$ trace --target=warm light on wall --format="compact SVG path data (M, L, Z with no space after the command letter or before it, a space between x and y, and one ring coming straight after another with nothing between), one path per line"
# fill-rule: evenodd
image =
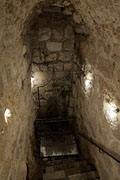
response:
M89 72L85 77L85 90L88 92L90 92L90 90L92 87L93 80L93 76L92 73Z
M11 116L11 111L8 109L6 109L4 114L5 122L8 123L8 120Z
M104 100L103 106L103 110L106 118L112 129L116 129L117 128L118 120L118 110L117 112L118 109L115 103L113 102L108 102Z
M31 87L35 86L34 85L35 78L33 77L31 77Z

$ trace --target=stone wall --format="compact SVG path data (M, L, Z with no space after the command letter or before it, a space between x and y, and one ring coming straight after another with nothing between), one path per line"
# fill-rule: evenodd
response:
M27 49L22 39L21 35L22 27L24 26L24 22L21 18L25 18L25 12L22 13L22 10L27 12L26 8L21 9L22 4L16 3L13 1L1 1L0 12L1 19L0 22L1 29L0 30L0 180L25 180L27 175L27 166L29 158L32 159L31 143L30 140L33 135L33 122L35 118L34 109L35 109L31 92L31 87L30 80L31 74L30 59L27 59L26 56ZM4 113L7 108L11 111L11 117L8 118L8 121L5 121ZM28 158L28 153L30 156Z
M73 95L74 111L77 117L77 122L79 130L83 132L97 142L103 145L109 149L120 155L120 140L119 136L120 130L120 120L119 107L120 109L119 80L120 71L119 68L119 60L120 54L118 48L120 43L117 32L118 26L114 20L115 16L117 21L118 15L116 10L111 18L110 13L112 13L109 8L109 4L108 2L106 9L102 3L88 3L88 6L81 2L81 6L77 2L76 6L79 10L84 11L81 7L84 4L87 9L85 15L84 13L86 23L87 23L91 30L90 36L84 41L80 44L79 49L81 53L83 62L81 67L80 61L77 61L78 65L74 67L77 71L77 73L74 73L74 81L76 82L73 88ZM83 152L87 146L91 154L94 158L98 169L100 174L101 179L107 179L111 180L115 179L119 179L120 173L120 165L111 158L105 154L99 151L99 150L89 143L83 143L83 138L79 138L81 144L84 144ZM116 8L116 6L114 3L110 6ZM80 78L79 73L81 68L81 76ZM99 12L102 5L103 9ZM91 9L94 7L94 10ZM110 16L107 16L108 13Z
M65 17L59 12L48 12L52 9L49 7L46 11L46 13L44 12L38 16L36 22L33 22L34 24L31 25L28 37L29 36L32 55L32 78L34 78L32 91L36 100L37 106L40 104L40 110L41 112L40 117L63 117L67 116L72 115L72 107L70 107L70 96L72 88L72 79L73 73L72 69L73 65L73 62L75 58L74 51L74 34L73 27L65 21ZM38 102L38 87L39 89L40 102ZM45 16L47 12L47 17ZM35 25L36 23L36 27L34 29Z
M31 149L30 138L33 134L33 121L35 118L34 110L35 110L33 101L31 93L30 74L30 63L28 64L26 59L22 57L24 52L22 45L16 47L16 54L14 54L14 49L10 44L9 48L5 48L6 53L4 56L4 61L1 62L0 69L1 74L0 83L0 120L0 175L0 179L3 180L9 179L13 180L18 179L25 179L27 173L28 153ZM10 116L6 122L4 115L6 109L9 109L11 112L11 118ZM14 58L13 54L16 56ZM18 53L20 50L20 54Z
M79 0L61 1L53 0L49 1L41 0L26 0L22 1L10 0L5 0L0 2L1 3L0 10L0 27L1 25L0 34L0 98L0 130L0 178L2 180L13 179L11 180L25 179L26 175L27 149L31 149L26 142L31 132L30 127L32 123L33 115L29 112L33 112L33 108L30 96L30 85L29 83L30 77L27 72L30 58L26 59L26 49L29 50L29 43L23 43L21 35L25 29L24 23L32 19L32 13L36 12L37 15L41 13L41 8L47 9L46 6L54 4L50 10L55 11L61 9L64 15L68 17L70 24L72 24L76 33L80 33L81 38L76 38L80 40L76 45L77 60L77 66L74 66L78 73L74 73L74 78L73 95L71 98L71 103L74 104L74 109L80 131L81 129L94 139L105 145L109 148L120 154L119 127L119 113L117 113L118 122L112 123L113 125L118 127L114 129L109 120L108 120L103 112L104 101L113 102L116 104L117 109L119 109L119 101L120 97L119 92L120 87L119 83L120 73L120 64L119 60L120 54L119 48L120 42L120 35L119 31L120 23L120 3L115 0L110 1L104 0L92 0ZM89 145L90 152L95 159L97 167L100 173L101 179L115 180L119 179L120 166L104 154L102 154L96 149ZM6 126L4 119L4 113L6 108L11 109L12 116L9 120L9 124ZM85 81L86 79L86 85L90 83L90 89L85 87ZM23 45L28 44L27 48ZM89 72L90 74L86 78L86 76ZM89 89L89 92L85 91Z

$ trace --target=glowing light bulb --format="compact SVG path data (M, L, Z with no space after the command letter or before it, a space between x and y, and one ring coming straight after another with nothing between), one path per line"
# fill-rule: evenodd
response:
M34 85L35 78L33 77L31 77L31 87L35 86Z
M91 73L88 73L85 78L85 89L88 93L89 92L92 86L93 76Z
M5 122L8 123L8 120L11 116L11 111L8 109L6 109L4 114Z
M116 104L115 104L112 102L108 102L104 101L103 109L104 111L105 116L108 122L112 128L113 129L117 128L118 121L117 120L117 110L116 112L117 107Z

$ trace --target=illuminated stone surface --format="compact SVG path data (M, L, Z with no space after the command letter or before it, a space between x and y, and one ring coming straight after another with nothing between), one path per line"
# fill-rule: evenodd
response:
M34 104L31 95L31 90L30 79L31 75L30 70L32 57L31 44L33 49L39 46L40 57L37 57L36 63L44 62L48 52L45 50L41 52L45 44L40 44L34 39L27 37L33 37L34 35L29 26L34 27L38 33L37 24L35 22L37 14L39 16L43 9L47 9L47 18L49 17L48 14L51 10L48 6L53 3L56 4L55 12L66 15L68 23L71 25L76 33L75 39L75 52L74 67L75 71L72 81L73 83L71 97L77 122L79 129L85 131L88 135L117 153L120 154L120 130L119 117L118 120L118 126L116 130L112 129L105 116L103 110L103 105L104 97L106 94L115 99L117 108L120 107L119 99L120 99L120 49L120 18L119 14L120 10L120 5L119 1L106 1L76 0L64 1L26 0L22 1L10 0L1 1L0 12L1 21L0 22L0 75L0 133L4 130L4 134L0 134L0 179L5 180L9 179L16 180L26 179L28 158L34 165L32 167L35 167L34 159L31 152L31 144L30 137L33 137L33 122L35 118L34 111ZM90 151L93 158L95 159L98 170L102 179L119 179L120 176L119 165L107 157L99 153L98 150L93 148L93 146L88 145ZM91 69L94 79L94 85L90 94L87 97L84 91L84 85L85 67L89 64L91 65ZM4 112L7 107L9 107L13 113L12 116L12 121L9 127L5 127L4 116ZM64 21L56 16L55 15L53 25L55 30L54 21L62 25ZM51 37L50 33L47 37L46 34L42 40L47 41ZM43 23L47 29L48 21ZM82 145L84 152L86 146ZM61 79L58 82L62 84ZM41 43L41 39L37 39ZM47 91L45 95L49 94Z

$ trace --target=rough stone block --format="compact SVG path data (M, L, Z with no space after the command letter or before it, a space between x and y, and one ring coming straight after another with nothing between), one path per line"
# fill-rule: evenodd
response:
M63 70L62 72L56 72L56 78L61 79L63 79L65 74L64 74Z
M45 65L40 65L40 68L39 66L40 71L45 72L47 72L47 66Z
M63 31L58 29L53 29L53 38L56 40L60 41L63 37Z
M70 71L72 68L72 64L70 63L65 63L64 66L64 71Z
M50 39L51 35L51 29L49 28L40 28L39 30L38 37L39 41L46 41Z
M40 63L41 62L40 57L33 57L33 62Z
M37 57L40 56L40 52L39 49L33 49L33 54L32 52L33 57Z
M49 56L46 57L46 61L55 61L57 58L57 54L55 53L51 53L47 55Z
M65 178L65 171L63 170L59 171L56 171L55 174L55 179Z
M60 42L47 42L47 45L46 43L47 48L49 51L54 52L61 51L62 49L62 43Z
M64 43L64 50L74 50L74 40L66 40Z
M36 64L32 64L32 72L35 72L40 70L39 67L40 66Z
M65 38L74 38L74 33L73 28L69 25L68 25L65 30Z
M75 13L73 13L73 19L75 23L80 24L81 20L81 19L80 15L79 15Z
M59 60L64 61L70 61L72 59L73 55L73 53L69 52L60 52L58 58Z
M49 64L47 69L49 73L50 72L53 72L54 69L54 65L53 64Z
M46 167L46 173L54 173L54 166L48 166L50 167Z
M59 71L57 72L62 71L63 71L63 63L59 63L54 65L55 71Z
M71 15L72 15L72 11L70 10L68 9L70 8L66 8L63 12L63 14L68 15L66 16Z

